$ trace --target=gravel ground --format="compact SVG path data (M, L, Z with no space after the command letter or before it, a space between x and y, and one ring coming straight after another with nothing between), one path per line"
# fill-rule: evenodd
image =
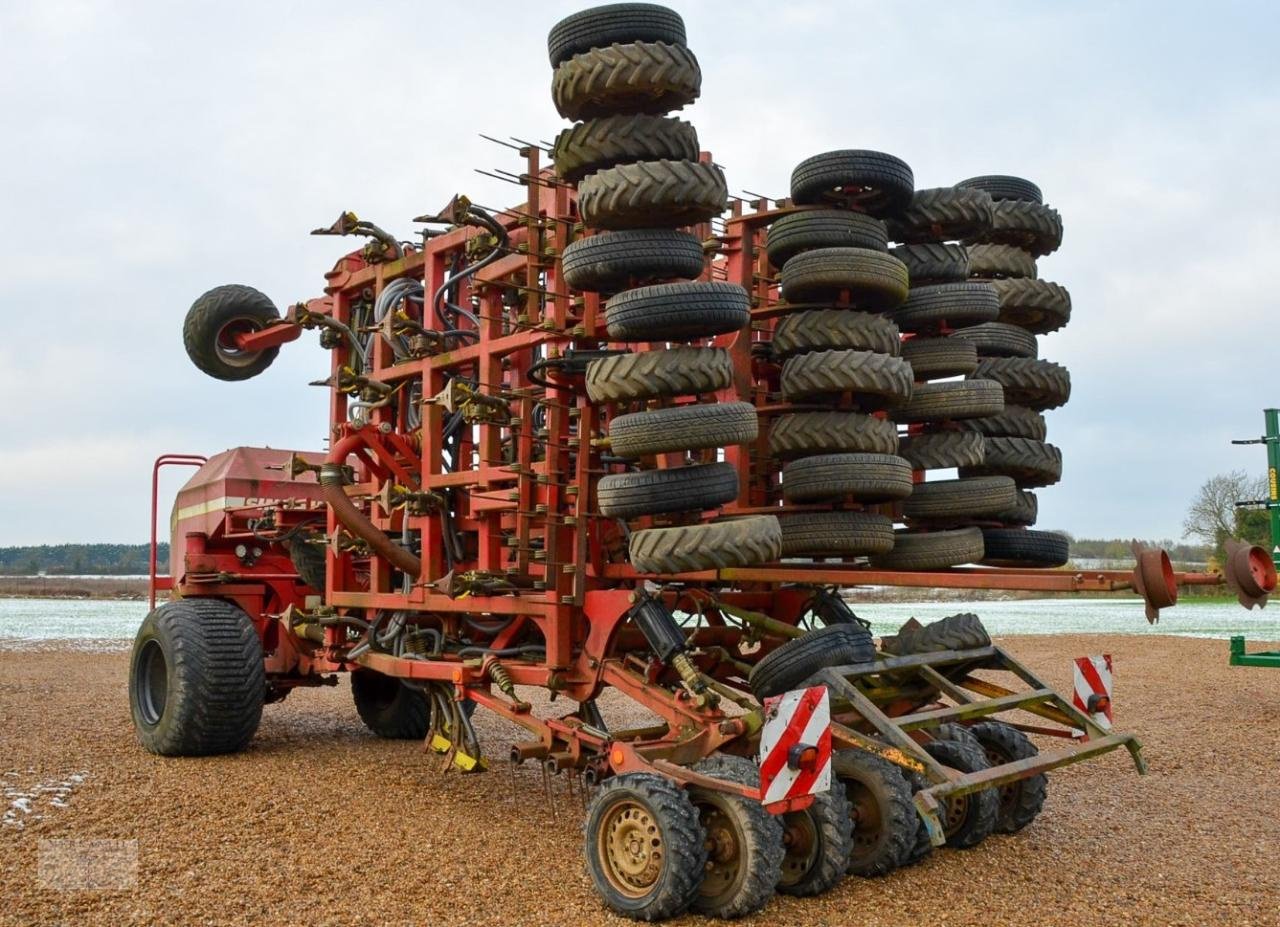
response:
M269 706L252 748L242 755L205 759L162 759L145 754L133 741L124 686L127 654L61 652L0 653L0 924L620 924L596 900L581 863L580 800L555 781L550 802L534 769L511 771L503 759L485 776L446 774L413 743L378 741L357 720L346 687L299 692L281 705ZM1280 925L1280 672L1226 666L1226 642L1146 636L1078 637L1011 638L1010 648L1057 686L1070 686L1070 657L1106 649L1115 657L1119 724L1144 736L1151 775L1139 779L1122 752L1053 774L1047 810L1017 837L992 837L976 850L936 852L922 865L877 881L850 879L816 900L779 897L746 924L827 925L1170 925ZM69 891L42 887L54 870L39 868L41 840L136 840L136 882L130 886ZM504 757L514 732L492 716L477 713L477 726L493 757ZM131 844L123 844L123 856L108 857L106 877L128 880ZM606 717L621 721L626 707L606 704ZM46 843L45 868L60 846Z

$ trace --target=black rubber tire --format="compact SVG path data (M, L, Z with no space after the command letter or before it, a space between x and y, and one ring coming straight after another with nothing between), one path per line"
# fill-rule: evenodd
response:
M813 454L842 452L892 454L896 453L899 441L896 427L892 421L856 412L822 411L784 414L773 418L768 437L770 454L778 458L789 459Z
M599 234L574 242L566 248L561 261L563 280L572 289L611 295L627 288L651 282L674 279L695 279L702 275L705 267L703 249L697 237L688 233L665 229L634 229Z
M623 164L597 172L583 179L579 186L578 204L582 219L587 226L600 229L619 230L654 227L679 227L705 222L720 214L727 204L728 194L724 175L716 165L689 161L656 160Z
M833 298L846 291L853 306L876 311L893 308L907 297L909 283L907 269L903 263L885 252L862 248L822 248L804 252L788 260L780 274L782 292L787 300L795 302L811 298Z
M902 331L922 334L936 331L945 323L954 328L998 320L1000 313L1000 299L991 283L977 281L937 284L913 288L905 301L890 316Z
M836 787L816 794L813 802L806 810L782 814L783 833L801 833L807 838L790 845L784 844L784 855L777 890L781 893L799 897L812 897L825 893L845 878L853 845L853 823L848 803L843 790Z
M1003 411L991 416L964 420L955 423L961 430L974 432L991 437L1023 437L1041 441L1045 440L1047 433L1047 424L1043 415L1031 409L1016 405L1006 404Z
M903 503L903 514L907 520L928 520L948 518L989 516L1010 507L1016 503L1016 487L1012 478L997 476L982 478L972 477L919 483L914 486L910 498Z
M323 541L321 535L303 535L294 537L287 545L290 559L301 581L323 595L325 591L327 574L326 561L326 549L323 543L311 543L312 539Z
M710 393L726 388L732 384L733 375L732 360L728 351L720 348L676 347L612 355L590 362L586 369L585 384L588 397L593 403L626 402L659 398Z
M920 824L913 802L911 787L897 766L872 754L859 750L837 750L832 757L832 772L842 787L853 819L853 849L848 860L848 873L868 878L884 876L906 864ZM833 782L833 792L839 786Z
M783 557L836 557L867 556L886 552L892 549L894 538L893 521L886 516L861 512L834 511L830 512L807 512L781 516Z
M790 189L793 202L798 205L834 204L854 207L870 215L881 219L898 215L909 205L914 191L914 176L909 166L899 158L885 153L865 150L836 150L813 156L803 161L792 171Z
M1010 245L988 244L979 244L968 247L969 273L974 278L994 279L1011 278L1035 278L1038 273L1035 258L1026 251Z
M1061 329L1069 322L1071 313L1071 299L1067 289L1054 282L1032 279L1006 279L989 281L996 291L1000 306L999 321L1020 326L1035 334L1047 334Z
M647 529L633 533L629 543L630 561L637 571L643 573L670 574L749 566L776 561L782 556L781 528L777 517L769 515L729 519L678 527Z
M1035 488L1053 485L1061 479L1063 462L1061 452L1056 446L1032 439L1013 437L984 437L984 460L981 465L960 468L960 476L1004 475L1013 478L1020 488Z
M890 249L889 253L900 260L907 266L911 287L935 284L962 282L966 281L970 273L969 252L964 246L955 244L924 244L901 245Z
M606 321L610 339L617 341L677 341L697 339L738 331L746 326L750 320L749 298L745 290L737 285L718 280L659 284L627 290L609 299L606 305Z
M899 423L937 422L997 415L1004 409L1003 390L999 383L989 380L970 379L961 381L945 381L934 383L916 384L911 399L891 411L893 418Z
M1041 773L999 787L999 810L996 828L998 832L1012 834L1023 830L1038 816L1044 805L1048 791L1048 776ZM1011 725L998 721L982 721L971 726L968 730L976 738L993 767L1032 758L1038 755L1039 751L1024 733Z
M148 752L166 756L201 756L238 752L248 744L259 726L266 693L263 647L257 631L248 614L229 602L208 598L184 598L160 605L145 617L134 640L129 670L129 701L137 739Z
M625 163L656 160L697 161L700 150L696 131L692 125L678 118L636 114L598 118L575 124L559 133L553 143L551 155L558 176L567 181L576 182L593 173Z
M962 797L945 800L942 817L948 846L959 849L968 849L976 846L995 831L1000 805L998 792L994 789L985 789ZM925 750L942 764L965 773L975 773L990 767L982 748L964 742L948 740L935 740L925 745Z
M786 463L781 474L784 497L791 502L825 501L847 497L865 503L908 498L912 493L912 469L909 463L900 457L880 454L847 453L812 456Z
M963 180L955 185L958 187L982 190L998 201L1015 200L1041 204L1043 200L1040 188L1032 182L1019 177L1006 175L981 175Z
M1001 383L1006 402L1040 411L1056 408L1066 404L1070 397L1071 385L1069 370L1061 365L1045 360L1026 358L989 358L981 361L972 377Z
M201 371L214 378L226 381L240 381L255 377L271 365L278 353L278 346L255 352L245 352L238 349L228 340L232 334L262 330L282 316L268 296L251 287L234 283L216 287L198 297L187 312L183 327L183 342L188 357Z
M550 30L547 41L550 63L554 67L577 54L596 48L607 47L616 43L647 42L663 42L680 45L687 44L684 21L676 11L660 5L645 3L616 3L591 8L569 15L555 24Z
M766 252L770 262L776 268L781 269L791 257L807 251L825 248L858 248L884 252L887 248L887 235L884 223L870 216L846 210L815 208L788 213L775 220L768 230L766 242Z
M401 680L372 670L358 669L351 673L351 689L356 709L362 721L377 736L387 739L423 740L427 734L430 720L430 706L423 693L404 684Z
M964 466L980 465L983 461L984 446L983 435L971 432L952 432L948 431L905 436L901 437L899 443L899 454L910 463L914 470L954 469Z
M733 465L723 462L673 468L607 475L598 480L597 501L600 512L607 517L624 518L679 512L698 512L719 507L737 498L739 489L738 473Z
M926 337L910 338L902 344L902 358L910 363L915 380L920 381L972 374L979 364L977 350L973 345L943 337Z
M900 351L900 336L897 327L883 315L840 309L820 309L790 313L782 318L775 329L771 346L773 357L779 360L811 351L843 350L847 349L869 351L896 357Z
M697 99L701 88L701 72L696 58L688 48L679 44L635 42L592 49L575 56L556 67L552 81L552 98L558 112L567 119L578 120L624 114L661 115L681 108Z
M1062 217L1053 208L1040 204L1016 200L1003 200L995 203L991 227L988 231L965 240L965 244L1007 244L1021 248L1038 258L1052 253L1060 247L1063 235Z
M980 741L971 733L969 728L961 724L947 721L928 731L937 739L948 740L968 744L972 746L981 747Z
M666 919L686 912L697 894L707 862L706 834L700 823L698 811L687 791L666 778L646 773L632 773L606 779L591 797L584 826L584 852L589 877L605 905L615 913L633 919L650 921ZM662 845L661 861L650 890L644 892L624 893L615 888L608 874L609 864L602 856L602 830L611 823L610 815L616 807L628 805L640 805L653 822Z
M1069 542L1065 536L1052 532L1032 530L1021 528L983 528L985 554L982 562L986 565L1021 568L1054 568L1064 566L1069 560Z
M699 810L700 820L709 842L715 843L719 834L730 831L743 859L721 879L718 846L710 854L701 883L690 910L709 916L730 919L744 916L762 910L774 894L780 878L784 854L782 820L766 811L760 802L738 795L693 786L689 791L690 797ZM708 758L693 766L697 772L755 787L759 786L759 768L748 758L720 754Z
M612 452L618 456L631 458L654 454L722 447L747 443L757 437L758 422L754 405L743 402L689 405L649 410L619 416L610 421L609 432Z
M926 533L895 532L894 549L888 553L871 559L873 567L894 570L929 570L980 562L983 556L982 535L979 528L963 528Z
M796 626L807 630L844 623L861 623L861 619L855 614L844 599L836 592L824 589L817 589L810 597L801 610ZM864 513L807 513L819 515L861 515ZM786 525L783 517L784 543L786 539ZM893 530L890 522L890 536Z
M977 355L982 358L1001 357L1038 358L1038 344L1036 336L1022 327L1000 322L989 322L957 330L950 337L974 346Z
M954 650L959 651L981 649L991 645L991 638L977 615L970 613L958 613L924 625L909 620L899 631L897 635L882 637L881 646L887 652L897 655L906 655ZM979 529L965 529L976 533Z
M980 190L950 187L916 190L904 214L888 223L889 234L896 241L908 244L940 243L979 236L988 232L993 223L994 202L990 195Z
M875 661L875 644L870 631L860 624L839 623L815 630L788 641L763 656L751 670L748 681L752 693L760 700L797 688L823 669Z
M1029 527L1035 524L1038 518L1038 501L1034 493L1019 488L1015 505L1001 512L995 514L992 519L1007 527Z
M860 397L879 397L894 405L904 402L911 396L913 385L912 368L903 358L868 351L841 350L837 351L816 351L794 356L784 361L780 381L784 397L792 402L814 396L836 396L850 391Z

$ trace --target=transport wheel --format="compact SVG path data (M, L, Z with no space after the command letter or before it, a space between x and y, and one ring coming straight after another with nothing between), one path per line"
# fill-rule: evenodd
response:
M248 744L258 727L267 690L261 641L250 617L237 606L219 599L185 598L163 604L145 617L135 638L129 669L130 710L138 739L148 751L165 756L198 756L238 752Z
M777 890L782 893L802 897L816 896L830 890L845 877L853 847L853 820L844 791L834 781L832 789L817 794L812 804L804 810L785 813L782 817L784 855Z
M991 230L995 203L988 193L981 190L951 187L916 190L904 213L888 223L890 236L895 240L906 244L921 243L937 243L979 236Z
M301 580L308 586L322 594L326 588L326 552L323 543L312 543L312 539L320 540L319 535L303 535L294 537L287 545L290 559Z
M992 640L977 615L970 613L959 613L924 625L911 621L904 625L895 636L882 637L881 646L886 652L897 655L938 652L949 650L971 650L990 646Z
M673 10L656 4L640 3L617 3L587 9L573 14L557 22L550 31L548 37L548 54L553 67L577 54L596 48L607 47L616 43L643 42L663 42L682 45L686 42L685 26L681 17Z
M1041 773L998 788L999 808L997 831L1004 833L1015 833L1025 828L1038 816L1047 798L1048 776ZM992 766L1003 765L1035 757L1039 752L1026 735L1015 727L1000 721L982 721L967 729L976 738Z
M777 457L787 459L823 452L860 452L886 454L895 454L899 441L896 427L893 421L860 413L837 411L786 413L774 418L768 436L770 453Z
M912 489L911 495L903 504L903 515L909 521L966 518L988 516L1011 507L1017 502L1015 481L1007 476L991 476L986 478L973 477L917 483Z
M832 769L844 793L852 826L852 850L847 861L848 873L864 877L883 876L905 864L915 844L918 829L922 826L914 807L910 785L897 766L870 753L853 749L836 751L833 756Z
M1020 326L1035 334L1047 334L1063 328L1069 321L1071 313L1071 301L1069 291L1057 283L1032 279L1007 279L989 281L996 290L1000 306L998 321Z
M696 57L684 45L659 42L633 42L588 50L562 63L555 68L552 81L552 97L558 113L567 119L576 120L623 114L661 115L681 108L697 99L701 88L701 73Z
M1038 501L1034 493L1019 489L1017 495L1017 500L1013 506L993 516L993 520L997 521L1006 526L1015 527L1028 527L1036 523L1038 516Z
M845 350L841 351L817 351L794 356L784 362L780 381L784 396L791 401L817 396L837 395L851 391L861 397L877 397L894 402L903 402L911 396L913 381L912 368L903 358L866 351Z
M973 432L936 432L901 437L899 443L899 454L910 463L914 470L952 469L961 467L978 465L983 462L984 446L983 436Z
M629 114L588 120L574 125L560 132L553 143L551 154L557 174L565 180L576 182L597 171L636 161L697 161L699 153L698 135L692 125L680 119L640 114Z
M955 185L958 187L976 189L986 192L996 201L1015 200L1041 204L1043 200L1040 188L1032 182L1019 177L1004 175L984 175L966 179Z
M844 290L850 294L850 300L856 307L874 310L888 309L898 305L907 297L909 282L905 265L887 253L871 249L851 248L824 248L807 251L788 260L780 274L782 292L786 299L793 302L813 298L836 297Z
M1021 528L983 528L985 554L982 563L993 566L1035 568L1051 568L1065 565L1069 559L1069 543L1064 536L1052 532L1028 530Z
M974 345L944 337L914 337L905 342L901 349L903 359L910 363L914 379L920 381L972 374L978 367L978 352Z
M821 501L849 497L859 501L872 502L906 498L913 493L911 466L901 457L877 454L833 454L808 457L786 464L782 476L783 493L789 502Z
M561 263L565 283L571 288L609 295L636 285L675 278L693 279L701 275L704 268L704 253L697 237L688 233L664 229L636 229L598 234L574 242L565 249Z
M828 667L870 662L875 659L875 644L869 630L861 624L837 623L810 632L798 638L790 640L771 651L758 661L749 673L749 685L753 694L760 700L800 687L811 677Z
M943 800L941 817L947 846L963 849L973 848L995 831L999 813L1000 803L998 791L994 789L985 789L980 791ZM968 743L950 740L934 740L925 745L925 750L942 764L965 773L976 773L990 767L983 748Z
M889 253L899 259L907 266L912 287L924 285L955 282L963 282L970 276L970 260L968 251L964 246L952 244L925 244L903 245L890 249Z
M819 309L791 313L782 318L775 329L771 345L774 358L780 360L811 351L841 350L848 349L875 352L884 355L897 356L900 352L900 335L896 326L883 315L840 309Z
M792 172L790 188L792 199L797 205L835 204L853 208L878 218L896 216L908 206L914 193L914 176L908 164L893 155L869 150L837 150L816 155L802 161Z
M351 672L351 689L356 709L362 721L374 734L386 739L425 739L429 725L430 713L428 702L422 693L404 684L401 680L372 670L358 669Z
M687 792L662 777L648 774L627 774L608 779L597 789L589 804L584 831L588 875L607 907L619 914L633 919L660 920L686 912L696 895L707 861L706 837L697 810Z
M1038 345L1036 336L1020 326L999 322L991 322L960 329L953 333L950 338L972 344L978 356L985 358L995 357L1038 358Z
M1037 265L1034 257L1024 250L1010 245L980 244L968 247L969 274L976 278L996 279L1003 278L1035 278L1037 274Z
M962 528L922 533L895 531L894 548L889 552L872 558L872 565L878 568L894 570L928 570L979 562L983 557L982 536L979 528Z
M973 378L966 380L916 384L909 400L891 410L892 418L899 423L932 422L985 417L1000 414L1004 408L1004 390L997 381Z
M1047 434L1047 426L1044 416L1040 413L1022 406L1007 403L1001 412L988 416L958 421L954 424L963 431L972 431L989 437L1021 437L1044 442Z
M1000 316L1000 299L992 283L983 281L970 281L913 287L906 300L890 316L902 331L916 333L927 333L935 330L945 322L955 327L997 320Z
M579 185L579 209L584 223L589 227L612 230L691 225L707 221L721 213L727 205L728 195L724 175L717 165L688 161L658 160L622 164L587 176Z
M726 388L732 384L733 368L729 351L720 348L676 347L674 348L612 355L591 362L586 368L585 383L588 396L595 403L626 402L676 396L709 393Z
M1071 383L1069 371L1064 366L1040 359L1009 357L1011 358L984 358L973 375L975 379L991 380L1000 383L1007 402L1041 411L1056 408L1065 404L1070 399Z
M845 210L817 208L793 212L779 218L769 227L766 244L766 252L771 264L781 270L790 258L807 251L823 248L859 248L884 252L887 248L887 238L884 223L870 216Z
M750 317L749 296L743 288L735 284L713 281L654 284L629 290L611 297L606 303L606 321L610 339L617 341L680 341L703 338L738 331L748 324Z
M1038 257L1047 255L1057 250L1061 245L1063 233L1061 216L1053 208L1037 203L1018 200L999 200L993 209L991 229L965 240L965 244L982 243L1008 244L1019 247Z
M739 488L738 472L733 465L725 463L712 463L674 468L607 475L598 480L597 499L601 513L612 518L630 518L646 515L680 512L697 512L715 508L737 499Z
M782 823L757 801L723 792L695 787L690 789L690 796L698 810L709 851L702 881L691 907L695 912L722 918L736 918L761 910L774 894L780 878L784 852ZM700 773L758 787L760 771L750 759L718 754L703 761L693 767Z
M837 511L833 512L807 512L781 516L782 540L782 553L783 557L798 556L835 557L862 556L883 553L891 550L894 542L893 522L889 517L870 513Z
M1012 478L1020 488L1031 488L1053 485L1060 480L1062 472L1062 453L1056 446L1032 439L1012 437L984 437L984 462L980 465L960 468L960 477L992 475L1004 475Z
M735 402L677 406L626 414L614 418L608 427L612 453L622 457L638 457L646 455L738 445L753 441L757 435L758 422L754 406L749 403Z
M646 529L633 533L629 543L630 560L635 569L642 573L670 574L755 565L779 560L782 550L781 528L777 517L770 515L729 519L678 527Z
M245 351L236 346L234 338L238 335L260 331L281 317L279 312L268 296L249 286L230 284L213 288L197 298L188 311L183 325L183 339L185 350L193 363L209 376L226 381L238 381L255 377L271 365L278 353L278 346L258 351Z

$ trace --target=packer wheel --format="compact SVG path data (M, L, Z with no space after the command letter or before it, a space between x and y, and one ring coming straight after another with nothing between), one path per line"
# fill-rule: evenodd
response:
M852 846L848 861L848 873L866 877L885 875L906 863L915 844L920 823L913 804L911 787L897 767L882 759L859 750L840 750L833 756L833 772L843 789L852 827Z
M842 880L846 874L853 845L853 822L848 802L843 792L833 782L833 789L816 794L813 804L803 810L782 815L784 853L778 891L795 896L814 896L828 891Z

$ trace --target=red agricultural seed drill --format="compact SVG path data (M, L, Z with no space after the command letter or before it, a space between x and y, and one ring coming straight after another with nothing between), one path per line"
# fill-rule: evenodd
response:
M910 167L890 154L846 149L808 157L794 171L789 199L730 202L723 175L688 123L667 115L699 96L702 76L676 12L648 4L619 4L579 12L554 26L549 41L556 108L574 122L547 151L521 142L523 201L494 212L457 195L409 243L348 212L320 233L368 239L326 273L323 294L280 311L250 286L220 286L198 298L185 319L184 346L199 369L225 381L260 375L283 345L310 329L330 356L328 451L238 448L210 457L163 457L156 463L199 466L174 504L169 576L152 575L152 589L169 595L142 623L131 660L130 697L139 740L164 756L235 752L250 743L265 704L348 673L360 718L381 736L419 739L463 771L484 768L470 714L479 705L528 731L508 756L578 777L591 791L584 839L587 869L606 906L626 916L656 920L689 910L730 918L761 909L775 892L817 895L847 875L880 876L944 844L963 847L1031 824L1046 797L1046 771L1124 746L1143 769L1137 739L1103 729L991 641L975 615L958 615L876 641L836 591L857 584L1054 591L1138 590L1153 609L1173 603L1179 584L1222 582L1218 575L1175 575L1162 551L1142 551L1134 574L1064 572L1065 542L1036 530L1033 488L1057 481L1062 456L1045 442L1043 411L1067 400L1066 370L1037 358L1037 337L1067 322L1067 291L1036 279L1034 258L1058 247L1062 223L1030 182L994 176L917 192ZM620 729L606 717L625 698L659 719L644 729ZM520 688L545 688L570 709L540 716ZM1060 748L1040 753L1027 734L1068 737ZM959 479L926 480L927 470L955 468ZM1038 715L1039 726L996 717Z

